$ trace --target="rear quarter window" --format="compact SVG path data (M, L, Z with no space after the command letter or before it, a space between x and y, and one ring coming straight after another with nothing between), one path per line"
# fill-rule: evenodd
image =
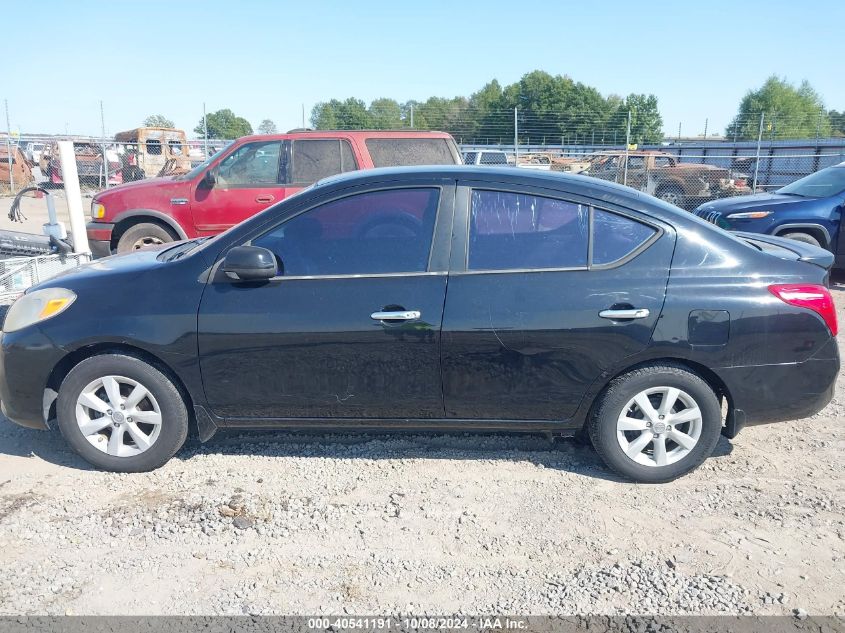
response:
M658 230L630 218L599 209L594 209L592 233L593 233L593 250L592 263L596 265L610 264L626 257L638 249L656 234Z
M374 167L425 165L447 165L456 164L457 160L448 139L414 138L397 138L393 139L381 138L371 138L364 141L371 157Z

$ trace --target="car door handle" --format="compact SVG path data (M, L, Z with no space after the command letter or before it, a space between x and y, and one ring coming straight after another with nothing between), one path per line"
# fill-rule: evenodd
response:
M599 317L614 320L639 319L649 317L650 311L644 308L640 309L633 308L629 309L609 309L599 312Z
M275 196L271 195L260 195L255 198L256 203L269 203L273 201Z
M421 311L384 311L382 312L375 312L370 315L373 320L384 321L401 321L416 320L421 317Z

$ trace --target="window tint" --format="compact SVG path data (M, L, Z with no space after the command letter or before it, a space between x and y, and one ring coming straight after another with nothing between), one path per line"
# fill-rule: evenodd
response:
M280 141L270 141L246 144L240 147L218 164L218 181L221 187L236 186L254 186L279 184Z
M464 154L464 163L468 165L474 165L476 160L477 153L475 152L468 152Z
M588 207L567 201L525 194L479 190L472 191L468 269L475 270L531 269L586 267L588 255Z
M389 190L359 194L324 204L293 218L253 241L255 245L270 249L275 253L286 276L311 275L377 274L407 272L424 272L427 267L439 197L439 190L431 188Z
M290 181L297 184L310 184L324 178L349 171L357 170L357 166L352 149L348 141L341 139L315 139L311 140L293 140L292 165Z
M593 264L606 264L614 262L630 254L654 235L657 230L632 219L599 209L594 209L593 224Z
M430 165L455 164L456 160L453 154L448 139L414 138L398 138L394 139L380 138L371 138L366 140L366 145L370 154L375 167L418 165Z
M481 159L480 163L485 165L496 164L507 164L507 159L504 153L496 152L483 152L481 155Z

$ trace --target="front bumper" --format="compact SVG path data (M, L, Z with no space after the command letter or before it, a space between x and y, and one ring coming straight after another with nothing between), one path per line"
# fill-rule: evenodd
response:
M58 348L36 327L30 327L17 332L0 334L0 411L10 420L21 426L38 429L48 429L47 412L45 408L45 395L52 370L61 360L63 352Z
M94 258L106 257L111 255L111 240L114 224L101 222L89 222L86 226L86 230L90 249Z

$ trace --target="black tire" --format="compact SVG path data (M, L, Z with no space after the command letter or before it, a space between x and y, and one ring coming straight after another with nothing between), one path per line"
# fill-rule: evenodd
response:
M594 447L607 466L623 477L641 483L662 483L671 481L697 468L713 451L719 439L721 430L721 408L717 396L703 379L685 367L671 364L661 364L638 368L614 379L602 394L593 410L594 414L588 422L588 431ZM617 439L617 419L628 402L639 393L650 388L666 386L678 388L690 396L701 410L701 431L698 441L689 453L676 462L662 466L649 466L638 463L626 455Z
M140 223L132 226L125 231L121 236L117 245L117 253L122 254L132 252L146 246L151 246L174 241L178 238L172 232L159 224L149 223Z
M57 402L57 416L58 426L67 443L81 456L98 469L116 472L146 472L161 467L179 450L186 440L188 428L188 411L180 392L169 378L155 367L140 359L122 354L104 354L91 357L80 362L66 376L59 390ZM89 383L103 376L124 376L140 383L155 397L161 411L161 429L157 438L147 450L136 455L125 457L110 455L96 448L85 438L76 421L76 406L78 397Z
M790 232L779 235L779 237L783 237L822 248L824 248L818 240L812 235L808 233L804 232Z
M656 193L656 197L670 204L683 208L686 201L683 190L678 185L671 185L660 188Z

